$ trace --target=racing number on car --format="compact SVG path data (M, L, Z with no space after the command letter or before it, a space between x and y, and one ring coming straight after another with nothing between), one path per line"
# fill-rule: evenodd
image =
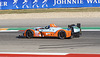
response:
M50 34L51 33L46 33L46 35Z
M39 31L35 31L35 36L39 36Z

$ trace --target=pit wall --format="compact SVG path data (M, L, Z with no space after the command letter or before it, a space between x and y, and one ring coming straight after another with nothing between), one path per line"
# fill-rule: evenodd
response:
M70 8L73 7L71 8L78 7L100 7L100 0L0 0L0 10L13 9L34 9L47 8Z

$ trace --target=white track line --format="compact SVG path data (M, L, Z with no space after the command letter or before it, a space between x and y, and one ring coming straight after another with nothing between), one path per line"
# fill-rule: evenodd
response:
M82 31L100 31L100 29L82 29Z
M28 54L32 55L30 54L35 55L68 55L70 53L36 53L24 52L0 52L0 54Z
M0 30L0 32L18 32L20 30Z

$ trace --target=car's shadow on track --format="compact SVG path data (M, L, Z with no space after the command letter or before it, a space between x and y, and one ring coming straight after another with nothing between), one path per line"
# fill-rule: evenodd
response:
M19 37L18 36L15 38L20 39L61 39L57 37L35 37L31 38ZM64 39L68 39L70 38L66 38Z

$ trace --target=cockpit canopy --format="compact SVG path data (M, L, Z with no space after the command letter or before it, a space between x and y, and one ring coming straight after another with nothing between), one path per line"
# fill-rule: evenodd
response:
M49 29L51 27L58 27L54 24L49 24L51 25L45 26L45 29Z

